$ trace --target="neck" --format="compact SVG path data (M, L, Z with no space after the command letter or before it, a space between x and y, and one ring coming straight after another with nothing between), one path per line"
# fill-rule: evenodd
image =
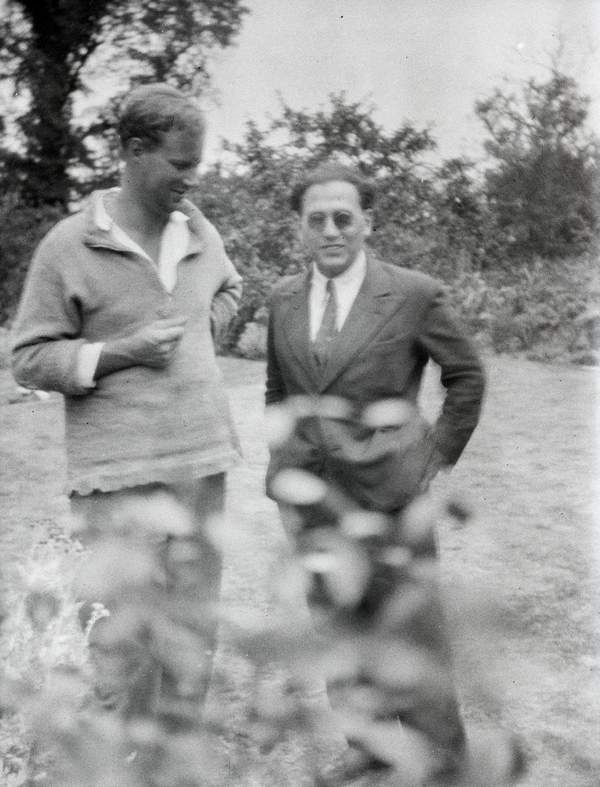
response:
M113 217L117 223L124 228L135 227L141 234L152 234L158 230L162 231L169 220L169 213L150 206L145 203L142 195L138 194L131 184L124 178L121 187L112 204Z

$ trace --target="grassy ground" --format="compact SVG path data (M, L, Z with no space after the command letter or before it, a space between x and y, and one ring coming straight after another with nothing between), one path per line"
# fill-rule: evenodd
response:
M515 359L494 358L489 360L489 392L481 425L452 475L438 484L437 494L458 493L466 499L476 515L463 528L444 521L440 526L442 570L449 589L473 585L494 598L503 612L504 634L485 640L461 640L461 606L449 609L450 627L457 634L457 676L469 722L474 728L500 724L522 736L531 761L524 787L592 787L600 782L600 667L599 626L600 544L594 512L593 480L598 471L597 434L594 413L599 391L597 369L540 365ZM62 467L60 398L7 404L13 388L7 373L0 371L0 541L5 569L6 596L15 616L21 587L32 581L31 569L44 564L66 573L77 555L66 538L67 509L60 491ZM239 529L240 541L253 544L252 550L233 547L226 557L225 598L252 606L268 619L270 607L269 583L283 539L273 504L262 495L262 480L267 456L262 415L263 363L224 358L222 364L245 454L245 464L230 474L229 513ZM275 751L253 782L254 787L299 787L299 750ZM431 376L427 381L423 407L433 414L441 396ZM232 715L244 698L244 684L251 676L240 674L231 695ZM235 669L231 654L223 653L221 658ZM26 648L15 635L15 647Z

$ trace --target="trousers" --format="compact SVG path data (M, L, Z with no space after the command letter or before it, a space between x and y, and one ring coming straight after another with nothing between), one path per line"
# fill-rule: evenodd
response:
M178 484L151 484L109 492L95 492L85 496L75 494L69 499L81 541L89 550L89 560L82 565L80 587L87 588L86 574L94 564L102 545L115 540L134 548L137 543L154 557L157 570L156 587L148 587L148 608L157 599L154 621L151 608L144 613L145 625L133 616L137 631L128 630L127 599L107 587L102 599L83 594L80 620L88 632L89 653L96 697L103 707L114 710L126 717L152 716L177 729L198 723L210 682L218 628L215 615L210 613L219 599L223 559L207 535L207 524L224 512L225 474L221 473ZM178 511L186 518L187 528L182 532L181 523L176 521ZM208 611L198 627L198 612ZM146 520L152 520L160 527L146 527ZM90 613L98 619L90 621Z

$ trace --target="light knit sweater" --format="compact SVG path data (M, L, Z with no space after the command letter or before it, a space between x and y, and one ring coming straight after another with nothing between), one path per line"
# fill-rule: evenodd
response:
M15 379L25 387L57 391L64 395L67 461L67 493L89 494L94 490L108 491L155 482L179 482L221 472L238 462L240 451L215 355L213 335L221 333L235 313L241 292L241 280L228 258L217 230L189 201L180 209L189 216L190 244L186 256L178 263L176 287L169 293L161 282L157 270L149 261L119 245L93 221L93 200L101 197L98 192L84 210L61 221L44 237L33 258L15 323L12 360ZM165 369L134 366L98 379L95 389L82 388L77 375L78 352L84 342L108 341L126 336L160 317L178 315L188 319L173 362Z

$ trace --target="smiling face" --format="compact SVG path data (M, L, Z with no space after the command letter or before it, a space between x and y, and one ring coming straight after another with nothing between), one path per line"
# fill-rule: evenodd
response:
M130 140L129 173L134 180L135 190L138 198L148 211L160 216L166 216L178 208L185 195L197 182L197 170L202 158L203 136L202 131L196 126L172 129L162 134L161 144L152 146L139 139Z
M300 217L300 237L305 247L312 257L319 270L325 277L332 278L339 275L349 268L356 258L371 230L371 212L361 208L359 192L353 184L345 181L330 181L311 185L303 195Z

